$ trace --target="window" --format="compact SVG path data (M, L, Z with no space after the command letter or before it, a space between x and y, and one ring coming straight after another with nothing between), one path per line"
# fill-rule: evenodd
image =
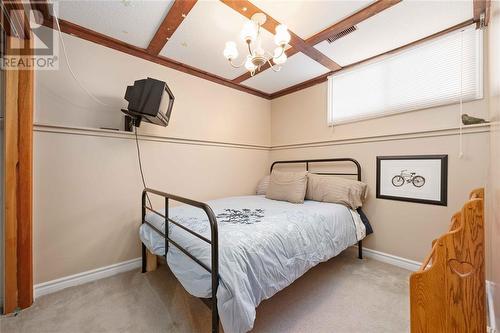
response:
M462 96L463 102L482 98L482 60L483 54L482 31L471 26L460 31L456 31L399 53L376 62L358 66L350 70L333 75L328 78L328 123L331 125L415 110L435 106L459 102Z

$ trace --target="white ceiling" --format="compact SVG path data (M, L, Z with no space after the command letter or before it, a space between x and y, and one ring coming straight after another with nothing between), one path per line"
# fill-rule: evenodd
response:
M66 1L58 0L56 10L60 18L136 46L142 48L146 48L172 5L173 0L157 1Z
M357 25L358 30L330 44L326 40L315 47L329 57L333 59L342 66L348 65L388 51L430 35L472 18L472 1L410 1L406 0L388 9Z
M302 53L297 53L288 59L279 72L274 72L273 70L269 69L243 82L244 85L263 91L267 93L272 93L288 87L308 80L326 73L330 70L323 66Z
M368 58L404 45L460 23L473 17L472 0L441 0L437 1L406 0L358 24L358 30L332 43L322 42L314 47L336 62L343 66ZM236 69L232 68L222 54L226 40L232 40L238 43L240 57L235 61L240 65L247 53L244 43L239 39L239 34L246 18L219 1L199 0L160 53L164 56L228 79L233 79L246 72L243 68ZM140 0L66 1L60 0L58 12L61 18L136 46L146 48L171 6L174 0L160 1ZM286 24L290 30L305 39L317 33L370 4L373 1L295 0L249 0L254 4L280 22ZM290 58L279 73L267 70L242 83L267 93L272 93L305 81L328 72L326 68L299 52ZM270 33L263 29L262 34L265 49L272 52L275 46Z
M260 9L278 21L287 25L289 29L303 39L306 39L330 26L334 23L339 21L351 15L370 4L373 0L342 1L344 0L307 0L303 1L283 0L249 0Z
M245 44L239 37L240 32L247 19L220 1L198 1L183 22L175 32L160 54L167 57L201 69L228 79L233 79L246 72L244 68L234 69L223 56L223 50L227 41L234 41L238 44L239 57L234 62L239 65L243 62L248 52ZM273 51L275 46L272 34L262 29L262 37L263 45L266 50Z

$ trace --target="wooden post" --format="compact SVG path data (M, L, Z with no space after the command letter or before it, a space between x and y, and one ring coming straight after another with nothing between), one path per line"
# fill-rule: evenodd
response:
M33 116L33 69L8 69L4 71L5 85L5 144L3 148L5 153L4 189L5 211L4 228L5 232L4 271L4 314L13 312L18 308L25 308L31 305L33 301L33 271L32 248L32 170ZM7 37L7 47L10 55L32 56L31 44L33 39L21 40L14 37ZM18 53L14 53L12 46L14 43L23 46Z
M33 200L32 185L33 163L33 109L34 73L33 69L19 71L18 92L18 159L17 198L18 202L17 207L18 224L17 231L17 263L18 307L23 308L29 307L33 302L33 275L32 242L32 214ZM21 55L31 56L33 54L32 50L33 38L24 41L24 47L21 51Z
M4 224L5 252L4 250L4 313L12 313L17 307L17 174L18 150L18 70L10 69L4 71L5 79L5 106L4 130L5 134L4 149L5 154L4 185L4 203L5 207ZM12 45L13 37L8 37L7 42L8 49Z
M146 253L147 253L147 259L146 272L148 272L155 271L157 268L157 256L154 254L148 249Z

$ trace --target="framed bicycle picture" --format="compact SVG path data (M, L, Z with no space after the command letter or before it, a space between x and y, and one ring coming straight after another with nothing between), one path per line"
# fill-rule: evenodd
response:
M410 155L406 156L378 156L377 161L376 198L404 201L419 203L447 206L447 193L448 155Z

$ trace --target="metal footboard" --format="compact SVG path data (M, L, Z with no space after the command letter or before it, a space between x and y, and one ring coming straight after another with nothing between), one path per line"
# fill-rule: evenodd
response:
M207 204L182 197L147 188L142 193L142 223L147 225L153 230L165 238L165 260L167 256L169 244L174 246L210 273L211 273L212 287L211 307L212 315L212 333L218 332L219 320L217 305L217 291L219 283L218 264L218 234L217 221L215 215L212 210ZM206 214L210 223L211 233L211 240L195 232L175 221L169 218L169 199L202 209ZM173 240L169 238L168 232L170 223L171 223L207 243L211 245L211 268L202 262ZM146 198L148 193L163 197L165 201L165 213L162 214L146 205ZM146 211L149 211L161 217L165 220L165 233L164 233L146 220L145 221ZM146 273L146 247L142 242L142 272Z

